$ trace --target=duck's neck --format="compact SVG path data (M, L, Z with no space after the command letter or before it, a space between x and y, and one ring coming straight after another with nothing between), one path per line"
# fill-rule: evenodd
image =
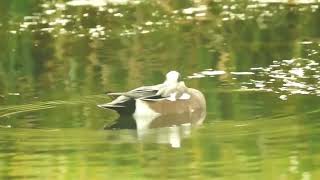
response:
M162 84L167 85L173 85L178 83L178 81L168 80L167 80Z

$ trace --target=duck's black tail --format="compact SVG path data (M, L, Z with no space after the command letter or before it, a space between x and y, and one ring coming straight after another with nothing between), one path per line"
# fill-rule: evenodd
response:
M134 99L122 96L120 96L111 102L105 104L101 104L97 106L102 108L109 109L110 109L115 111L119 113L120 115L125 114L133 114L135 110L135 101Z

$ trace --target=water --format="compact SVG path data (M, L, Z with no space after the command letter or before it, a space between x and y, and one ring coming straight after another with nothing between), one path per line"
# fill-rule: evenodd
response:
M317 1L192 1L111 1L97 0L47 1L38 0L34 1L0 1L0 49L0 179L190 179L319 179L319 168L320 102L320 56L319 5ZM153 128L144 130L129 129L105 130L120 123L134 127L134 121L131 117L120 118L112 111L100 109L95 105L111 101L103 94L107 91L124 91L143 85L150 85L162 82L166 73L174 69L180 71L187 86L199 89L205 94L207 102L207 117L190 125L185 117L176 117L169 122L178 121L183 125L167 127L171 123L154 123Z

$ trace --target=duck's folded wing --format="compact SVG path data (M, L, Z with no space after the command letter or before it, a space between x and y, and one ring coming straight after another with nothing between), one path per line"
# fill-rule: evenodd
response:
M147 96L142 98L138 98L141 100L148 101L158 101L166 99L168 97L164 97L160 95L156 94L155 95Z
M129 92L113 93L109 93L108 95L112 97L114 97L125 96L130 98L137 99L148 97L151 97L156 95L157 91L129 91Z
M118 107L125 107L125 105L124 104L131 99L131 98L124 96L120 96L118 97L114 100L111 102L103 104L98 105L98 106L103 108Z
M134 99L138 99L141 98L157 96L158 89L157 86L146 86L138 88L137 88L133 90L126 92L122 92L110 93L106 94L112 97L116 97L123 96L129 97Z

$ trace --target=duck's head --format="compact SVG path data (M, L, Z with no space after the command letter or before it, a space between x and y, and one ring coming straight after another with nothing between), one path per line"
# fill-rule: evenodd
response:
M165 83L177 83L179 79L180 75L180 73L176 71L171 71L166 74L166 78Z

